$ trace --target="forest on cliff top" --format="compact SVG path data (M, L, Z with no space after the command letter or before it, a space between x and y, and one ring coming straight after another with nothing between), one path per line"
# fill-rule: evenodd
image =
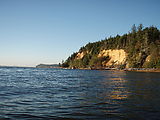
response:
M129 32L123 35L118 35L114 37L110 37L103 40L91 43L86 44L85 46L81 47L79 51L74 53L70 56L67 59L67 60L62 63L62 67L69 67L80 68L99 67L107 67L102 64L104 61L108 61L110 59L109 56L98 57L98 54L103 50L107 50L112 49L110 50L115 50L123 49L127 54L126 62L125 63L118 66L113 65L109 67L127 68L126 67L127 64L129 68L160 68L160 31L157 27L153 26L143 28L143 26L141 23L140 25L136 27L135 24L134 24ZM77 59L77 54L82 52L84 53L83 57L81 59ZM146 59L148 58L150 59L147 63Z

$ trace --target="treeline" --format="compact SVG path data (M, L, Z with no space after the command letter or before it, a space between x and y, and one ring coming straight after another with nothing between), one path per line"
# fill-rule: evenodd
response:
M140 24L137 28L134 24L132 27L130 32L121 36L119 35L118 35L114 37L110 37L100 41L92 43L88 43L88 44L80 48L79 52L73 53L71 56L70 55L66 61L62 63L62 67L74 67L79 68L98 67L105 67L102 63L107 61L110 59L106 56L107 57L97 57L99 53L101 50L116 49L124 49L127 54L128 54L127 58L126 63L120 66L121 67L125 68L127 63L129 66L127 67L134 68L160 68L160 30L153 26L144 28L142 24ZM83 51L84 55L82 59L76 59L77 53L81 53ZM149 61L147 63L146 60L148 57Z

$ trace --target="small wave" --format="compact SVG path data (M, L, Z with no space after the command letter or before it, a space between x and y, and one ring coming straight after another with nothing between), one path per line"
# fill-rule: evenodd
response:
M0 118L0 120L12 120L9 118Z
M100 102L98 103L94 104L96 105L109 105L111 103L105 102Z
M1 77L6 76L8 76L8 74L0 74Z
M77 119L73 118L64 117L50 116L40 116L28 114L8 114L6 115L10 118L4 118L0 119L1 120L7 120L16 119L31 120L82 120L84 119L79 119L75 118Z
M13 119L25 119L23 120L28 119L26 120L31 119L29 120L34 119L45 119L45 117L37 116L29 114L7 114L7 116Z

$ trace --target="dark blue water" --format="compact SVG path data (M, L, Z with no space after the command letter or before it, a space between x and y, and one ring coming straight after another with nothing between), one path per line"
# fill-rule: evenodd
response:
M0 119L27 120L42 120L46 119L61 120L75 120L79 119L86 120L125 120L137 120L135 119L144 120L155 120L160 119L160 73L127 72L123 71L107 71L85 70L75 70L55 69L21 68L16 68L0 68Z

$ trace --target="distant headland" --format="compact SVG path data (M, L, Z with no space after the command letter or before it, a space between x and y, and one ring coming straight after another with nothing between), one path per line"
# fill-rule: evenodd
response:
M37 68L59 68L61 66L58 64L40 64L35 67Z

